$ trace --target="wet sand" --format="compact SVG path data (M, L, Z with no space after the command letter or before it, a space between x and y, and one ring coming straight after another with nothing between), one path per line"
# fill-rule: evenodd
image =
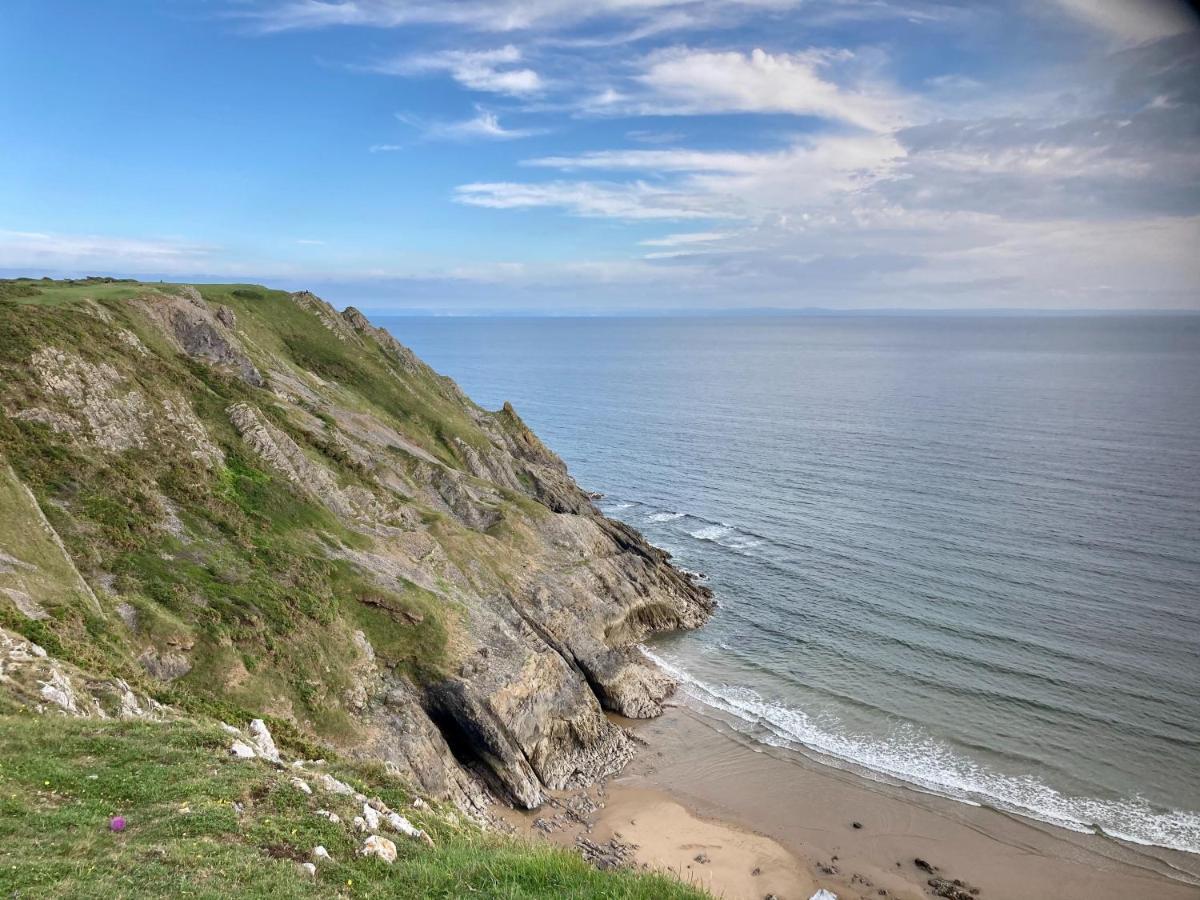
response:
M633 863L670 871L729 900L759 900L772 893L781 900L806 900L820 887L842 898L930 898L929 878L959 879L983 900L1198 900L1200 896L1200 856L1129 845L1097 835L1086 835L870 779L817 762L798 754L750 743L718 721L677 705L658 720L628 724L645 746L621 776L587 795L561 795L549 809L510 817L519 828L571 846L581 838L631 856ZM918 857L937 869L933 874L913 864Z

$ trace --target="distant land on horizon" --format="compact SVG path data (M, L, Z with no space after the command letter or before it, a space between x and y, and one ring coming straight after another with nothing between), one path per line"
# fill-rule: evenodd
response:
M1149 309L1140 308L942 307L938 308L904 307L837 308L814 305L799 307L667 307L564 309L519 308L497 309L482 307L460 308L441 308L433 306L382 308L356 297L347 298L317 287L314 291L330 298L332 304L341 309L354 305L372 318L448 317L477 318L635 318L724 317L748 318L813 316L818 317L858 317L881 316L919 317L943 316L996 317L1067 317L1148 315L1185 317L1200 315L1200 296L1196 307ZM115 281L177 283L173 279L157 275L142 276L78 273L47 275L0 269L0 281L41 281L59 279L106 282ZM213 279L182 280L199 286L224 284L257 283L249 277L243 281L236 279ZM288 284L289 289L309 290L308 284Z

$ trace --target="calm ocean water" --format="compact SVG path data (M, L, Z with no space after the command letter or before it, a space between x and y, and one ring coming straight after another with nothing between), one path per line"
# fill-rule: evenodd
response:
M759 739L943 793L1083 830L1096 826L1123 838L1200 852L1200 317L977 318L949 316L607 319L381 319L398 337L489 409L509 399L544 440L564 457L582 486L605 493L603 510L636 526L690 570L706 573L722 607L708 628L655 643L651 652L680 676L685 694Z

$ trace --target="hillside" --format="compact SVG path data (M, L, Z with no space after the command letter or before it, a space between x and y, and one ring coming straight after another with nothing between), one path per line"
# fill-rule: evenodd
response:
M512 408L486 412L352 308L341 314L315 296L244 285L166 285L98 280L0 282L0 625L8 654L32 640L47 657L0 667L6 705L4 765L43 740L141 741L157 751L153 732L186 733L200 746L217 723L264 719L289 754L375 767L411 792L477 817L497 798L529 809L543 802L546 790L587 783L617 770L632 753L631 739L604 715L655 716L672 685L631 646L652 632L698 626L711 613L712 597L628 526L606 519ZM60 713L91 716L80 726L57 721Z

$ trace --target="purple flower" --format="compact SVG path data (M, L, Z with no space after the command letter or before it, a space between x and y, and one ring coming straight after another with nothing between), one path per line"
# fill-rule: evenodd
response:
M122 832L125 828L126 822L123 816L115 816L110 821L110 829L114 832Z

